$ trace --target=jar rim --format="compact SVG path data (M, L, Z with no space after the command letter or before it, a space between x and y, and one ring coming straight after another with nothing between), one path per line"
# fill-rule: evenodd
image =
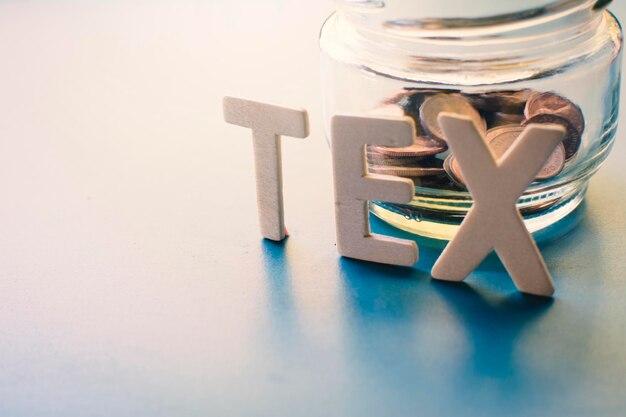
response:
M330 16L322 28L320 39L320 46L324 54L347 63L357 63L363 71L412 82L427 79L439 84L459 84L459 72L464 74L462 85L479 87L486 84L507 83L520 78L539 78L553 71L561 71L577 62L590 60L598 54L611 54L615 58L621 49L622 35L619 23L608 10L593 11L585 8L559 17L529 21L525 27L507 31L513 23L496 28L502 32L484 36L475 32L457 37L401 36L352 24L345 16L337 12Z
M597 10L605 7L613 0L526 0L522 3L490 0L474 0L470 7L463 7L464 0L335 0L338 13L355 26L374 31L383 31L389 34L404 37L455 37L467 32L480 32L485 35L492 31L497 32L504 26L523 25L530 21L549 20L581 10Z

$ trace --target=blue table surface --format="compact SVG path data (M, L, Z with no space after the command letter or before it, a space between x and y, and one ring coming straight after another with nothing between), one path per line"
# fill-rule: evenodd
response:
M557 286L553 300L520 295L494 259L462 284L434 282L426 271L434 251L425 246L417 268L390 267L340 258L336 253L330 156L323 137L317 37L320 25L333 8L332 2L159 0L22 2L0 2L0 138L0 188L3 198L0 212L0 416L505 416L626 416L626 256L624 240L626 233L626 145L620 132L610 158L592 181L586 203L576 212L577 228L542 249ZM311 116L311 137L305 140L284 139L285 205L290 237L282 243L263 241L258 233L249 131L222 122L221 97L227 93L307 108ZM374 231L393 232L384 223L373 219ZM626 18L626 7L619 1L612 10Z

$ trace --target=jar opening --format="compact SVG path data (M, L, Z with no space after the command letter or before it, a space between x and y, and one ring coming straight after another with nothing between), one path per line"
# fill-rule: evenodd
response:
M474 0L468 8L465 0L414 1L398 0L338 0L338 13L356 27L366 30L380 32L401 37L439 38L482 37L503 33L556 20L561 20L575 14L591 14L609 4L612 0L561 0L557 1L535 0L527 0L522 3L487 0Z

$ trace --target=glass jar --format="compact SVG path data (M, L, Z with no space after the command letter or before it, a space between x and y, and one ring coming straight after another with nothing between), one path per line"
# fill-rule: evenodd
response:
M604 7L609 0L527 0L523 2L492 0L336 0L337 11L324 23L320 37L325 103L326 134L329 139L330 117L335 114L375 114L408 115L415 121L417 132L414 146L398 150L368 145L368 171L410 177L415 183L415 196L410 204L369 202L372 213L400 229L431 238L449 240L472 205L472 199L464 185L462 174L437 127L436 116L439 110L453 111L473 117L484 129L487 141L497 155L502 154L527 123L560 123L567 129L566 138L551 157L552 162L527 189L517 203L529 230L534 233L558 221L574 210L584 198L589 180L611 150L618 117L622 35L619 23Z

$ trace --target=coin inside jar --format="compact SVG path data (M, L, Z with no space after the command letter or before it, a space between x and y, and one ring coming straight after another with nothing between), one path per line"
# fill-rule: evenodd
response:
M519 125L523 122L525 118L523 114L511 113L495 112L491 114L487 120L489 129L490 128L514 124Z
M390 175L410 178L434 175L442 174L444 171L441 166L434 166L430 167L424 166L409 167L403 166L369 165L367 170L371 173Z
M527 101L533 91L525 89L527 90L511 91L499 91L465 95L473 106L482 111L493 112L516 113L523 113Z
M503 126L489 131L486 136L487 142L494 155L497 159L501 158L526 128L514 125L509 126ZM534 180L543 180L551 178L559 174L564 167L565 159L565 148L562 141L552 153ZM444 167L453 181L464 185L466 182L457 160L454 155L450 155L444 164Z
M370 152L380 154L384 156L395 158L403 158L410 157L412 158L430 156L443 152L447 149L446 145L440 142L424 136L415 136L413 145L405 147L390 147L371 145L368 150Z
M582 135L585 126L583 113L577 105L564 97L552 92L546 92L542 93L536 93L531 96L526 104L524 112L527 120L541 114L548 114L561 117L569 121L571 125L575 128L579 135Z
M466 98L458 94L439 94L428 97L420 106L419 113L421 125L430 136L441 140L445 140L443 132L438 121L438 117L441 112L449 112L466 116L473 120L474 124L485 132L486 130L486 123L475 108L470 104Z
M423 89L406 89L383 102L387 104L391 103L396 104L404 110L404 114L414 119L416 124L416 129L420 134L421 130L421 125L419 119L419 109L425 99L430 96L440 93L445 90Z
M524 121L523 126L533 123L537 123L541 124L545 123L554 124L558 124L564 127L566 131L566 135L562 142L565 147L565 161L569 161L578 151L581 144L582 138L580 134L570 122L569 120L557 115L544 113L546 114L538 114Z
M366 156L368 164L386 166L419 166L424 163L428 163L427 159L430 157L418 156L406 156L400 157L390 156L380 153L368 151Z
M465 188L465 180L462 176L462 174L458 166L456 163L456 159L452 153L444 160L443 167L445 172L452 182L452 183L461 188ZM453 161L455 164L454 168L452 167Z
M442 161L438 158L430 157L416 160L409 158L393 158L389 160L381 160L377 158L372 158L368 153L368 171L371 173L385 174L411 178L444 174L443 165Z
M399 93L396 103L400 105L408 112L413 113L419 113L419 108L424 101L424 100L433 95L444 93L448 93L452 92L439 89L410 89L405 91L401 96Z

